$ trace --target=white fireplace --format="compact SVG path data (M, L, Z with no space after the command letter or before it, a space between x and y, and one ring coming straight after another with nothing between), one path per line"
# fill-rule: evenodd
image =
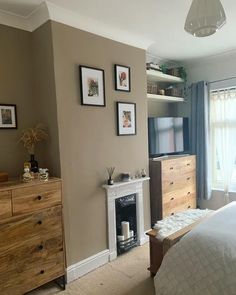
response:
M146 240L144 229L143 203L143 182L149 180L149 177L145 177L139 179L131 180L127 182L118 182L111 185L103 185L103 188L105 188L107 193L107 200L108 222L108 231L109 253L109 261L114 260L117 256L117 245L116 223L115 200L128 195L136 194L136 204L137 226L137 239L138 245L142 245Z

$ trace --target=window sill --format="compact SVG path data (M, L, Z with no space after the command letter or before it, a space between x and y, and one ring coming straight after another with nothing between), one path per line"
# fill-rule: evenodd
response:
M222 189L216 188L211 188L213 192L219 192L224 193L226 192ZM232 194L236 193L236 190L231 190L230 189L229 194L234 193Z

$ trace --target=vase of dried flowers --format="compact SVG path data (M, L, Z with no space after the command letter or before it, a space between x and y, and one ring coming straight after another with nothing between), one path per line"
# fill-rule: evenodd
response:
M38 163L35 159L35 149L37 144L42 141L46 140L48 137L47 130L46 132L46 127L42 124L37 124L35 127L26 129L27 130L23 130L22 134L19 140L19 141L23 143L23 145L26 149L30 156L30 160L29 161L31 165L31 171L35 173L38 172Z

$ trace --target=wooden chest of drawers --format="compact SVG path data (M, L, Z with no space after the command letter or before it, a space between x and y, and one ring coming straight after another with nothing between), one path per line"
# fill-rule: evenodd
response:
M176 156L158 159L156 160L150 160L150 186L151 208L151 219L152 227L156 221L168 216L173 215L178 212L191 208L196 208L196 160L194 154L189 156Z
M65 258L63 232L62 213L61 184L61 180L55 178L45 182L34 181L26 184L18 181L8 182L0 184L0 295L21 295L48 282L61 277L65 275Z

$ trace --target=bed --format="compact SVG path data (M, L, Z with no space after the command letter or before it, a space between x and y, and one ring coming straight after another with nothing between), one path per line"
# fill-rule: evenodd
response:
M236 294L236 206L236 202L233 202L218 210L196 225L181 238L178 243L171 247L166 254L158 271L154 279L154 282L157 295L226 295Z
M170 216L156 223L151 231L147 232L148 237L149 235L150 255L150 265L149 269L151 276L155 276L160 266L165 255L170 248L175 244L187 233L191 230L199 223L209 216L213 212L212 210L188 209L188 210L181 212L176 213L174 216Z

